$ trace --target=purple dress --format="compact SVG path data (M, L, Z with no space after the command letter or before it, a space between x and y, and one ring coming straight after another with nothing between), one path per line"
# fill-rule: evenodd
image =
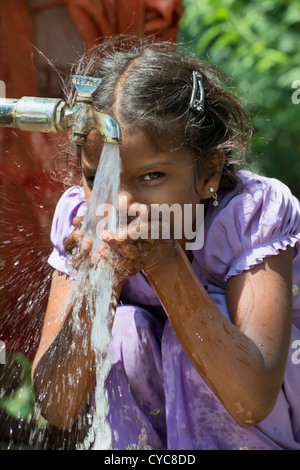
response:
M110 420L115 449L223 450L254 449L300 449L300 240L300 205L285 185L276 180L259 176L250 172L240 171L239 175L243 183L243 189L239 186L230 192L219 193L219 206L215 208L210 200L205 218L204 247L193 252L192 265L197 275L223 314L229 319L225 297L225 288L227 279L253 267L269 256L275 255L288 246L294 247L293 283L293 296L294 306L292 336L283 384L276 404L269 416L258 425L251 428L242 428L236 423L193 367L177 338L154 291L141 272L125 281L115 319L111 348L114 360L107 382L110 404ZM67 274L66 258L63 243L72 230L71 220L76 215L83 215L86 208L83 189L77 186L66 191L58 203L54 217L51 235L54 249L49 259L50 265Z

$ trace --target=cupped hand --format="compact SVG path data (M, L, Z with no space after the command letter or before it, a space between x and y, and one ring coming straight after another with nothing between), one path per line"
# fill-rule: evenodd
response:
M81 229L83 217L75 217L72 221L72 225L74 226L74 230L64 242L64 247L66 252L69 257L73 269L78 270L84 261L86 261L89 257L92 265L93 259L93 242L91 238L87 237Z
M102 238L109 248L108 252L103 252L102 256L107 258L108 261L114 264L115 271L118 275L120 280L133 275L142 270L148 272L159 267L160 264L168 261L172 256L176 248L176 243L174 240L158 238L159 239L133 239L130 235L130 227L117 233L105 230L102 234Z
M142 270L147 272L158 267L174 254L176 247L176 241L161 237L164 232L160 226L160 237L153 239L150 238L150 228L149 221L145 220L130 224L116 233L106 230L102 232L102 238L103 242L97 249L93 251L93 241L85 235L81 229L83 217L75 217L72 222L74 230L64 243L65 250L70 256L70 260L74 269L78 270L83 262L90 258L90 266L96 266L100 259L103 259L113 267L117 282L120 282Z

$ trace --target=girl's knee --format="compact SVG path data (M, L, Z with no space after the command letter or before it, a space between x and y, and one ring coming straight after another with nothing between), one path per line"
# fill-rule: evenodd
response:
M131 305L119 306L116 312L112 334L111 351L114 363L121 361L126 372L126 374L130 382L149 380L148 375L155 374L161 374L161 340L164 324L158 320L149 312L137 306Z

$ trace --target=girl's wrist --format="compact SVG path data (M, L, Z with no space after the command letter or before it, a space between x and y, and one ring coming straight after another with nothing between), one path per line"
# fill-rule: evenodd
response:
M178 259L182 256L181 249L179 245L176 241L169 241L171 242L162 243L155 248L156 253L155 254L143 269L143 270L149 279L154 278L163 274L163 273L175 268L178 264Z

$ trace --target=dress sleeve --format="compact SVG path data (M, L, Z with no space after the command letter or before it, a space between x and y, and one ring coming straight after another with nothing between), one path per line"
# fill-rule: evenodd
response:
M49 264L55 269L68 275L67 257L64 248L64 243L66 239L71 233L73 231L72 220L75 216L83 216L86 210L86 205L83 188L79 186L75 186L68 189L61 197L56 207L52 223L51 234L51 241L53 246L53 250L48 260Z
M256 175L244 190L230 199L223 208L220 204L220 210L211 225L207 233L206 263L210 268L211 274L221 282L227 281L230 277L241 273L262 262L264 258L278 254L279 250L284 250L289 246L294 247L295 256L299 248L300 236L300 216L299 201L291 193L288 187L274 179L260 177Z

